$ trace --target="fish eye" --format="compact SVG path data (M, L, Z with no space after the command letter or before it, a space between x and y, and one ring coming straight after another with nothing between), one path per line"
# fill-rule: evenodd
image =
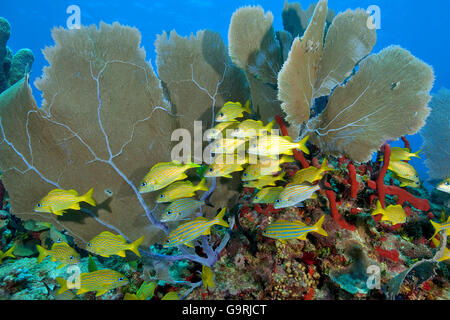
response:
M280 201L280 199L278 199L274 202L279 203Z
M219 116L222 117L225 115L222 113L220 113Z
M38 203L37 206L39 208L43 205L40 203Z
M169 215L173 213L170 211L167 212L168 216Z
M142 187L145 187L146 185L145 181L144 183L143 181L141 184Z
M258 199L258 196L255 196L254 199Z
M210 167L209 172L213 172L213 168L211 168Z
M117 280L122 281L125 279L122 277L121 277Z
M72 256L70 256L69 259L72 260L75 258Z
M450 185L450 182L445 182L446 187L447 186Z
M63 239L59 238L55 241L58 243L62 242L62 240Z
M89 241L87 244L88 247L91 247L91 243Z
M164 198L164 195L162 194L161 193L160 198Z
M249 175L246 173L244 173L243 176L246 177Z

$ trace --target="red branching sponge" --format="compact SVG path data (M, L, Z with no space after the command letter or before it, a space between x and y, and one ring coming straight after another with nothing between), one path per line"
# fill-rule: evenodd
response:
M381 150L384 154L384 156L383 165L381 169L378 177L377 180L378 198L383 208L385 207L385 191L384 178L388 169L390 158L391 153L391 149L389 145L388 144L384 144L381 149Z
M350 162L347 167L349 172L351 188L351 199L355 199L357 196L359 185L359 184L356 177L356 171L354 166L352 162Z
M422 211L426 211L430 210L430 204L428 200L426 199L418 198L412 195L412 194L401 188L396 186L384 186L385 192L386 193L390 195L394 195L398 196L398 200L397 203L402 205L405 202L407 202L412 206L417 209Z
M397 262L399 259L399 252L396 250L395 249L389 250L382 249L381 247L376 247L376 250L380 256L381 257Z
M297 151L299 150L295 149L293 151L294 158L301 163L302 167L305 168L309 167L309 163L308 162L305 158L302 151ZM288 133L286 125L284 121L281 116L277 115L276 114L275 119L279 126L283 135L288 137Z
M370 188L374 190L376 190L377 186L375 181L369 179L368 181L367 179L367 186Z
M403 141L404 145L404 147L410 150L411 152L410 144L409 140L404 136L402 136L401 139Z
M328 198L330 205L330 209L332 217L337 224L342 228L352 231L356 230L356 227L352 225L347 223L343 217L339 214L337 207L335 193L331 190L326 190L326 194ZM330 188L331 188L331 186L327 181L326 186Z

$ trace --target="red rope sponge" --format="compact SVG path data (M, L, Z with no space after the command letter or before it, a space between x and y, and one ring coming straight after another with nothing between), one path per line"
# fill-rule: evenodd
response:
M381 149L381 150L384 154L383 165L380 171L379 175L377 179L377 183L378 197L381 204L384 209L385 205L385 191L384 178L388 169L390 158L391 153L391 149L389 145L388 144L384 144Z
M394 195L398 196L398 200L397 203L402 205L405 202L407 202L412 206L417 209L422 211L426 211L430 210L430 204L428 200L426 199L418 198L412 195L412 194L401 188L396 186L384 186L385 190L386 193L390 195Z
M351 188L351 198L354 199L357 197L358 190L359 186L356 176L356 171L354 166L352 162L350 162L347 167L349 172Z
M309 163L308 162L305 158L302 151L298 151L297 149L293 149L293 154L295 159L300 162L303 168L305 168L309 167ZM281 116L277 115L276 114L275 119L276 121L279 126L283 136L289 136L288 133L286 125L284 121Z
M337 224L342 228L352 231L356 230L356 227L352 225L347 223L343 217L339 214L337 207L335 193L331 190L325 190L330 204L330 209L332 217ZM325 185L331 189L331 185L327 182L326 181Z

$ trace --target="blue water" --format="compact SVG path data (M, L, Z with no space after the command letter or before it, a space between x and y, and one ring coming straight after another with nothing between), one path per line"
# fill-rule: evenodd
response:
M81 21L83 25L97 24L101 21L111 23L115 21L136 27L142 32L142 46L147 50L147 59L155 60L154 44L155 36L165 30L176 29L179 34L186 35L201 29L208 29L220 32L223 38L227 42L228 25L233 12L240 6L260 4L266 11L271 11L274 15L274 25L276 30L282 29L281 13L284 1L278 0L243 1L239 0L168 0L160 1L138 0L91 0L77 1L55 0L23 0L19 2L2 0L0 4L0 15L8 19L12 27L11 37L7 45L14 51L26 47L31 49L35 55L35 61L32 68L31 83L41 75L42 69L47 64L41 52L44 47L53 45L50 30L55 26L65 26L68 15L65 9L70 5L78 5L81 10ZM443 86L450 88L450 61L448 57L450 27L447 20L450 9L450 0L430 0L425 2L416 0L329 0L329 7L337 13L348 8L366 8L371 5L378 5L381 10L381 29L377 31L378 40L373 52L377 52L389 45L396 44L409 50L416 56L434 67L436 79L432 93L436 92ZM410 163L414 165L424 180L428 178L422 159L413 159ZM420 135L408 136L413 152L420 148L422 141ZM305 8L315 0L302 0L298 2ZM41 101L39 91L34 88L34 94L37 101ZM402 141L391 144L402 146Z

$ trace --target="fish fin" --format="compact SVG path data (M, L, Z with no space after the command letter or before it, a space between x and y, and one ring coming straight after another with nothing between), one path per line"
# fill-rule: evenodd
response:
M371 215L375 215L382 214L384 215L384 210L382 206L380 201L378 199L377 201L376 208L371 214Z
M67 280L62 278L63 277L57 277L56 280L60 287L57 292L57 294L61 294L68 290L67 284Z
M307 233L302 234L301 236L297 237L297 239L302 240L307 240Z
M78 192L76 190L72 189L68 190L67 189L67 193L72 194L70 195L78 196Z
M206 185L206 180L204 177L198 184L195 188L196 191L208 191L209 189Z
M64 267L65 265L66 264L62 264L62 263L58 265L56 269L60 269Z
M269 132L273 131L272 130L272 128L275 123L275 119L273 120L264 127L264 129L268 131Z
M225 174L227 175L225 175L221 176L227 178L231 178L233 177L229 174Z
M208 228L200 235L210 235L211 234L210 229L212 228Z
M325 215L321 215L323 216L318 220L314 226L316 227L315 233L316 232L324 236L328 236L328 234L322 227L322 225L324 221Z
M191 248L195 248L195 247L191 242L187 242L183 244Z
M298 224L302 226L306 226L307 225L302 222L298 220L294 220L294 223Z
M93 194L94 188L91 188L87 193L80 197L81 198L80 200L89 204L92 206L96 206L96 202L93 198L92 196Z
M293 152L290 148L288 151L287 149L284 153L284 154L289 155L293 155Z
M49 251L44 248L41 246L40 245L36 245L37 251L38 249L39 254L37 262L40 263L41 263L43 259L49 255Z
M277 239L283 244L287 244L287 241L283 239Z
M88 290L81 288L77 290L76 294L78 295L83 294L87 292L88 292Z
M129 249L130 250L135 253L138 257L142 257L141 256L139 252L139 249L138 249L140 245L144 239L144 236L141 237L132 243Z
M310 199L317 199L318 197L316 193L314 193L312 194Z
M252 112L250 108L250 100L247 100L243 108L245 112L249 113L247 114L252 114Z
M79 203L75 203L68 209L79 210L80 210L80 206Z
M139 299L135 294L125 293L124 300L139 300Z
M116 254L121 257L126 257L126 254L124 250L117 252Z
M225 227L228 228L229 226L227 222L223 220L223 218L226 212L226 207L219 212L215 219L217 225L220 225Z
M100 290L96 292L96 297L98 297L106 293L107 292L108 292L107 288L106 290Z
M53 214L60 216L61 216L66 212L63 210L59 210L55 211L53 211L52 210Z
M50 191L49 190L48 195L50 194L62 192L67 192L67 190L61 189L54 189Z
M306 136L306 137L302 139L302 140L297 143L298 145L298 149L299 149L305 153L306 154L310 154L310 152L308 148L306 147L306 143L309 137L310 136Z

